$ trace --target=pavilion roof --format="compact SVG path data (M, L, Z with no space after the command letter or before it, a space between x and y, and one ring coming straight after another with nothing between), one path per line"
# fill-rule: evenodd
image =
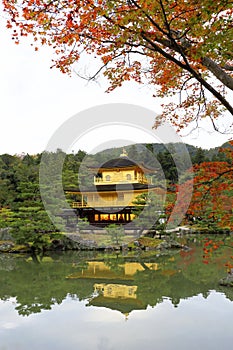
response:
M140 168L145 172L153 172L157 169L148 166L142 163L138 163L132 160L127 157L121 157L117 158L111 159L102 164L100 164L95 166L91 166L88 168L100 170L101 169L105 169L124 168Z
M136 183L118 183L120 184L116 184L96 185L98 186L93 185L89 187L85 187L75 188L64 188L65 192L114 192L132 190L132 191L139 190L148 190L159 187L157 186L148 184Z

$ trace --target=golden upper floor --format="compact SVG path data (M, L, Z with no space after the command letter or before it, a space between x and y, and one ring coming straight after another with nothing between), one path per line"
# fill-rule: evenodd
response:
M102 170L95 176L94 177L94 185L107 184L111 184L130 183L143 183L147 185L148 181L142 170L136 169L122 169L116 168L118 169L107 169Z
M143 184L148 184L148 180L145 174L154 172L154 169L150 169L142 165L136 163L128 158L126 153L122 152L124 153L118 158L112 159L106 162L100 166L92 167L92 171L95 171L94 181L94 185L120 184L125 183L130 183L134 184L138 183Z

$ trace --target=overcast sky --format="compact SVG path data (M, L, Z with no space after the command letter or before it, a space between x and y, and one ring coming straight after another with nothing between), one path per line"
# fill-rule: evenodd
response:
M59 126L74 115L86 109L100 104L113 103L125 103L136 104L150 109L157 113L161 112L161 102L152 97L153 89L132 83L127 83L121 88L109 94L105 93L106 85L104 80L94 83L88 83L74 74L71 78L61 73L56 68L50 70L52 54L49 48L43 48L36 52L30 45L30 40L25 40L19 45L15 45L11 39L11 32L4 27L4 21L1 12L0 43L1 49L0 66L1 126L1 132L0 153L18 154L25 153L34 154L44 150L50 138ZM220 145L227 140L229 136L201 131L182 139L186 143L208 148ZM87 140L80 144L80 148L88 151L98 145L99 139L91 137L88 143L93 144L87 146ZM142 135L142 139L137 138L138 142L151 142L150 136ZM114 131L108 131L108 137L114 139ZM82 62L83 68L86 63ZM151 120L151 127L154 121Z

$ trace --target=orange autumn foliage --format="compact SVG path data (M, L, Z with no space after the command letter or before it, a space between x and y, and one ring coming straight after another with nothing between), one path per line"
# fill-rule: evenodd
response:
M108 92L120 86L126 81L133 80L139 83L149 83L154 88L153 95L158 97L177 96L177 100L170 101L164 105L163 112L156 122L156 127L165 120L169 120L179 131L194 120L198 121L199 116L208 116L212 121L214 128L217 128L216 120L223 111L227 110L232 118L233 112L233 107L227 99L226 89L233 90L232 61L232 41L233 37L232 24L233 5L231 1L221 0L214 1L208 0L181 0L177 1L130 0L8 0L3 0L4 9L8 16L7 26L11 31L14 39L17 44L22 36L31 35L35 41L52 47L57 57L52 64L64 73L69 73L73 65L77 63L83 53L91 54L94 58L100 58L95 65L100 64L95 73L86 78L95 78L102 72L110 81Z
M176 191L182 193L179 203L180 204L175 206L176 213L173 212L173 216L176 217L184 212L183 205L186 199L185 197L190 195L190 190L192 193L192 197L187 211L184 223L190 223L190 220L195 218L195 222L199 221L199 224L211 228L226 228L233 229L233 141L231 141L228 148L222 149L226 157L226 161L210 162L204 162L193 167L194 175L193 180L189 180L178 186L177 187ZM170 202L170 213L174 206Z

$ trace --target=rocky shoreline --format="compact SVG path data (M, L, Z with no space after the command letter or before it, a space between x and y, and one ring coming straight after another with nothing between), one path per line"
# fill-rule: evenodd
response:
M190 236L195 237L195 235L224 234L230 235L233 233L226 229L217 232L213 232L207 229L201 229L193 227L180 226L173 229L157 232L156 230L147 232L139 238L133 240L127 244L123 243L118 245L114 244L99 244L95 239L83 239L81 234L77 232L61 234L59 238L52 239L48 246L43 246L43 251L56 251L79 250L105 250L109 251L120 250L131 250L135 249L140 250L158 250L181 249L188 250L189 248L179 243L179 237ZM16 244L10 234L8 229L0 229L0 253L28 253L32 250L29 244ZM86 235L91 233L87 230Z
M173 239L168 239L164 240L151 238L147 237L141 237L133 241L128 244L110 245L106 245L98 246L97 242L93 240L84 240L77 234L64 235L62 238L52 240L49 246L42 247L44 251L57 251L80 250L97 250L112 251L119 250L117 251L128 250L157 250L161 251L173 249L182 249L187 250L190 248L183 245L177 241ZM29 245L20 245L15 243L11 240L7 240L5 241L0 241L0 253L30 253L32 249Z

